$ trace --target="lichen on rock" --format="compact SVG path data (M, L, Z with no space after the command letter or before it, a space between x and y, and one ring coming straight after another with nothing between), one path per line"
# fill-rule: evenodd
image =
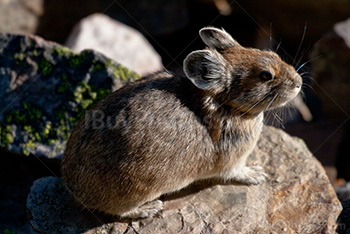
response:
M55 157L62 155L67 140L71 131L77 122L83 115L85 110L89 108L96 102L127 83L138 79L139 75L131 71L101 54L91 50L85 50L78 54L65 47L55 43L46 41L38 37L0 34L0 113L0 146L9 150L26 155L31 153L38 156Z

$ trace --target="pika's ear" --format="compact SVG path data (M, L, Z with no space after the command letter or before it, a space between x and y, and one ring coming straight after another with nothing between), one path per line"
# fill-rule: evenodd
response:
M220 84L223 82L223 77L225 73L225 61L223 57L219 53L208 50L199 50L191 53L186 57L183 64L184 68L184 72L189 80L190 79L193 84L199 88L205 90L210 90L215 92L219 92L224 87Z
M221 50L225 49L229 47L240 46L240 44L233 39L230 34L228 34L225 30L221 30L213 27L204 27L206 28L202 28L199 32L200 36L205 44L211 48Z

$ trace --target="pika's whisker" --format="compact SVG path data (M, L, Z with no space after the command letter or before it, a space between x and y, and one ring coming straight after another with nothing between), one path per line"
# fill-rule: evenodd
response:
M311 62L320 58L321 56L322 55L318 56L305 62L296 69L296 73L297 72L303 67L307 64Z
M258 101L246 111L242 114L238 117L240 118L246 114L260 103L269 95L265 95L262 99Z
M282 43L282 41L280 41L276 48L276 53L277 53Z
M285 127L283 123L283 121L280 116L275 113L272 113L272 114L279 123L284 130L285 128Z
M278 94L276 94L270 102L266 108L267 109L272 105L273 101L277 98Z
M306 72L308 71L304 72L298 75L302 76L307 75L311 75L311 72Z
M293 65L299 53L303 42L305 38L307 27L307 22L305 22L304 29L300 44L299 45L297 52L293 60Z

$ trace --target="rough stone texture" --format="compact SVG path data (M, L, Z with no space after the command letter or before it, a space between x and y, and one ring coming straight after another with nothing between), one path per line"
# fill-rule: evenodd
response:
M44 0L0 0L0 32L13 33L21 33L23 34L28 33L30 34L35 32L38 26L40 17L44 12Z
M87 49L93 49L115 60L141 75L146 75L163 69L161 58L144 36L136 30L105 15L101 14L93 14L81 20L74 28L66 43L66 46L77 52Z
M164 202L164 209L157 217L140 220L123 220L98 214L93 214L74 205L60 178L50 177L41 178L35 182L27 199L27 205L31 225L34 233L58 233L62 231L66 233L82 232L91 233L209 233L277 233L335 233L337 218L341 210L341 206L329 181L322 166L311 154L302 140L291 137L282 131L271 127L265 127L261 138L256 148L249 159L247 164L263 165L269 177L268 182L257 186L251 186L215 181L204 181L197 183L178 193L162 198Z
M75 53L67 48L55 43L46 41L40 38L31 36L19 36L0 33L0 146L11 151L27 155L32 154L39 156L54 157L62 155L69 135L76 122L83 116L84 110L89 108L95 102L103 98L109 93L125 84L138 78L140 76L117 63L96 52L87 50L80 53Z
M323 109L328 117L342 117L340 118L348 117L350 113L350 101L349 97L350 83L350 68L349 64L350 58L350 18L349 20L335 24L333 31L324 36L314 47L309 57L311 61L312 69L312 76L315 81L313 85L317 95L320 97L323 103Z

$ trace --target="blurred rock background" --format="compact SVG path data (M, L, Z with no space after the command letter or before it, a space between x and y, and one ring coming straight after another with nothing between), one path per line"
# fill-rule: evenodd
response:
M350 180L350 65L350 20L350 0L322 0L318 1L306 0L285 1L281 0L253 0L249 1L239 0L234 1L228 0L115 0L0 0L0 32L18 34L34 34L69 47L78 51L82 48L93 49L114 47L109 34L101 34L101 30L107 27L107 23L97 23L89 33L82 33L82 20L94 13L102 13L115 20L139 31L141 34L126 34L123 38L114 40L129 44L115 49L116 53L123 51L122 57L131 60L136 56L136 51L148 51L147 55L140 53L141 60L146 57L150 64L144 65L145 71L138 71L143 74L164 68L176 72L181 72L182 62L188 53L204 46L198 35L198 30L204 26L222 27L243 45L248 46L275 50L284 60L298 68L304 79L304 101L313 115L312 122L305 122L295 110L291 109L278 111L269 115L267 119L270 124L283 128L291 134L303 138L313 154L322 162L333 185L340 186ZM19 155L2 150L0 161L0 192L0 210L13 209L21 210L25 205L25 198L34 179L51 174L50 170L59 175L59 166L46 159L42 162L31 156L24 158ZM26 220L25 210L21 212L11 211L0 215L0 232L9 233L12 227L22 227ZM77 46L80 36L87 42ZM144 44L143 49L139 49L140 41ZM8 223L12 225L2 225Z

